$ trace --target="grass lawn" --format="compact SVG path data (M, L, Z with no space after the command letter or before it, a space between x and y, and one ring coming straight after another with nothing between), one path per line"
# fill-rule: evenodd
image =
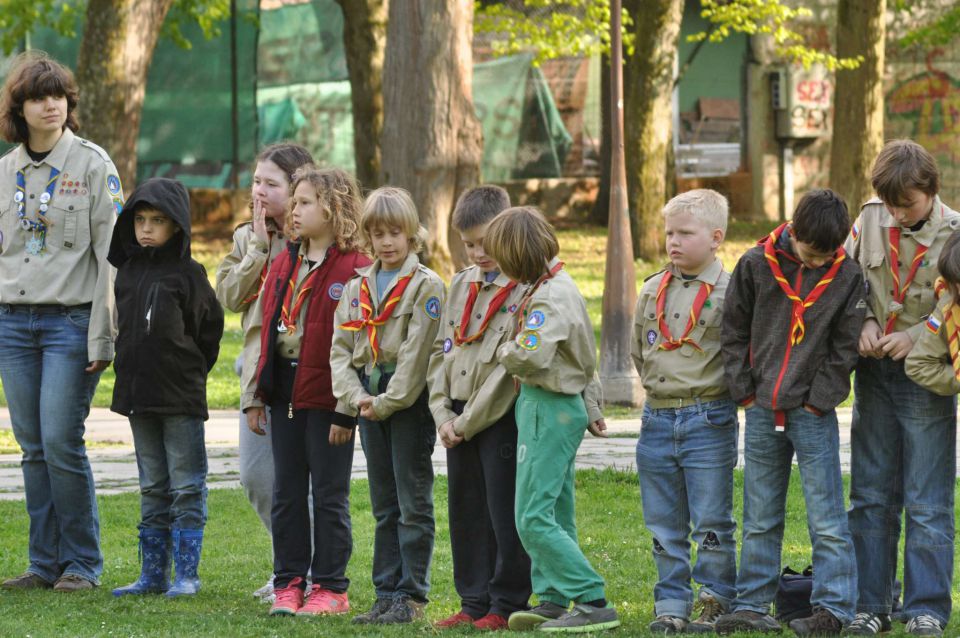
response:
M249 593L263 584L271 569L270 542L240 490L212 490L209 499L210 516L201 568L203 588L197 598L169 601L159 596L112 598L109 589L133 581L139 572L135 533L138 516L138 497L134 493L100 498L103 551L107 559L101 589L67 596L45 591L29 593L0 591L0 635L5 637L136 636L403 636L436 634L426 626L366 629L350 625L347 618L315 619L267 617L267 606L254 601ZM611 471L580 471L577 476L578 522L581 545L608 585L608 597L618 608L624 626L613 635L647 635L644 628L652 619L652 589L657 576L650 552L651 540L641 521L636 474ZM354 551L349 568L351 602L355 611L365 611L374 600L369 574L372 558L373 524L365 481L354 481L352 498ZM432 571L432 602L427 608L428 619L435 620L454 612L459 604L453 587L446 510L446 480L438 476L436 487L437 538ZM0 502L0 575L19 574L25 565L28 520L21 502ZM809 542L797 472L793 472L782 561L798 569L809 564ZM737 517L740 521L741 474L737 473ZM959 620L955 615L947 635L956 635ZM446 632L442 635L478 635L467 630ZM903 635L899 624L892 635ZM954 603L960 602L955 590Z

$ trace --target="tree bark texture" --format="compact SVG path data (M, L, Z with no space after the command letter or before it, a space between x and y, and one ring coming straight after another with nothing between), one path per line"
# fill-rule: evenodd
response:
M633 234L638 257L655 261L663 252L663 221L661 213L669 191L666 168L672 140L672 104L673 80L683 8L683 0L625 0L624 5L633 17L636 40L634 54L626 60L624 80L625 118L625 144L628 184L628 198L637 224Z
M610 200L610 170L611 141L610 66L610 57L604 54L601 58L601 137L599 162L600 170L598 194L590 215L590 222L599 225L604 225L608 223Z
M129 190L135 185L137 164L137 145L148 72L163 21L174 0L89 0L77 68L77 78L81 94L79 113L82 135L106 149L116 165L122 180Z
M841 194L846 201L852 216L858 215L860 206L874 194L870 178L874 160L883 145L884 96L882 87L885 52L885 24L886 0L863 2L859 0L839 0L837 7L837 57L863 56L865 61L855 70L839 70L836 74L833 133L831 149L829 182L831 188Z
M472 0L405 0L390 2L383 76L384 123L381 139L382 159L382 183L404 187L412 193L422 222L430 230L425 260L442 275L452 275L454 262L465 263L458 241L452 243L460 253L452 256L449 223L453 208L460 193L479 182L482 151L482 132L472 102Z

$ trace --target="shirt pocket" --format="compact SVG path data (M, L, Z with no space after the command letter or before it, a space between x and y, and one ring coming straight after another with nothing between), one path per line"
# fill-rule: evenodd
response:
M64 202L58 202L54 201L49 208L50 218L53 225L49 232L52 232L53 244L65 250L84 250L90 243L90 206L88 201Z
M682 355L688 357L701 354L705 351L719 344L720 340L720 331L722 315L721 311L722 301L718 302L711 297L707 301L709 307L705 304L701 311L696 324L692 329L689 336L702 350L697 350L692 344L685 344L679 349Z

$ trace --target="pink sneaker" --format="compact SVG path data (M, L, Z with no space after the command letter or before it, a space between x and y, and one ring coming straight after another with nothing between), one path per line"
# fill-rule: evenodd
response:
M286 587L280 588L275 588L275 600L270 611L270 615L285 615L287 616L296 614L303 606L304 592L299 586L304 582L302 578L298 577L292 580Z
M346 592L339 593L323 588L319 585L313 585L310 593L302 607L295 614L299 616L333 615L342 614L349 612L350 606Z

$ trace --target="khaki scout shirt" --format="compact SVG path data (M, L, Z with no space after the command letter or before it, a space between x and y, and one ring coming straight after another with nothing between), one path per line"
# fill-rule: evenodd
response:
M493 281L487 284L479 267L472 266L456 274L450 287L443 313L442 325L434 345L429 368L430 408L438 427L455 418L454 431L468 440L481 431L494 424L512 408L515 391L513 379L499 363L495 357L498 346L512 338L516 322L515 311L529 288L525 285L517 285L505 299L502 307L492 318L481 339L458 347L454 340L454 332L459 326L472 284L478 281L482 284L467 325L462 327L463 336L473 335L478 331L493 299L511 280L501 273ZM466 402L462 415L458 416L451 408L453 400Z
M952 297L947 293L940 301L931 316L933 321L923 323L924 327L905 361L905 372L914 382L939 395L950 396L960 393L960 383L957 379L953 368L948 345L947 323L944 317L944 308L952 302ZM935 333L932 327L939 324Z
M361 368L369 375L372 371L373 355L366 328L350 332L340 327L345 322L362 319L359 303L360 284L363 278L367 279L375 316L380 313L381 304L386 301L400 277L412 272L413 276L387 323L377 329L379 353L378 364L395 364L396 369L384 393L374 397L373 410L381 420L387 419L395 412L412 406L425 388L429 358L439 327L445 290L443 282L436 273L419 263L417 255L411 252L395 277L388 285L379 302L376 278L380 265L379 258L369 267L357 269L357 276L347 283L335 314L334 333L330 358L333 392L338 400L337 412L353 416L357 414L359 401L369 395L363 387L357 373Z
M583 394L590 423L602 418L602 391L596 373L596 340L584 300L572 278L564 269L553 277L543 282L533 294L528 303L523 327L515 338L499 345L497 358L506 370L524 384L567 395ZM559 261L555 259L548 266L551 270Z
M278 332L276 353L281 357L287 359L298 359L299 357L303 333L302 327L304 324L309 303L309 299L303 303L295 320L298 329L293 332ZM321 259L311 265L307 259L308 243L305 241L300 244L298 254L304 258L296 275L295 289L290 302L291 310L307 276L318 268L325 261L326 251ZM281 304L284 299L280 299Z
M70 306L92 303L88 335L88 360L111 361L114 356L115 323L113 282L115 271L106 260L116 217L123 205L123 192L116 168L105 151L91 142L76 136L68 127L46 158L35 164L22 144L0 158L0 231L3 237L0 251L0 304L55 304ZM36 220L42 194L46 189L51 167L58 169L60 173L45 215L49 221L43 254L37 256L26 253L26 243L34 234L20 229L17 204L15 199L18 169L25 169L25 214L27 219Z
M671 336L678 340L685 331L694 301L703 282L714 286L702 309L697 323L687 336L702 348L698 351L692 344L684 343L680 348L670 351L659 349L664 340L657 320L656 295L665 270L648 278L643 285L636 308L632 349L634 362L648 396L657 399L695 398L716 399L730 396L725 383L721 352L720 329L724 299L730 276L723 268L721 261L717 259L693 280L685 280L674 265L668 267L673 276L666 290L665 319Z
M260 339L262 319L262 310L259 293L264 266L284 250L286 243L284 237L276 232L272 235L269 247L254 234L252 223L248 222L237 227L234 234L233 248L218 267L216 275L216 295L221 304L229 310L241 313L241 325L244 335L241 376L241 411L251 407L262 407L264 403L255 397L256 385L256 374L260 352ZM272 231L276 229L271 220L266 220ZM257 295L255 299L249 300L252 295Z
M879 199L873 199L864 204L845 245L846 251L861 265L868 288L867 301L867 318L874 318L883 330L890 310L900 310L894 326L894 331L906 331L915 344L924 330L924 322L936 305L934 283L938 276L937 261L947 238L960 226L960 215L946 206L936 196L930 218L916 234L907 228L902 228L899 251L901 286L905 282L919 244L929 247L907 292L902 306L892 300L893 288L889 259L889 228L899 226Z

